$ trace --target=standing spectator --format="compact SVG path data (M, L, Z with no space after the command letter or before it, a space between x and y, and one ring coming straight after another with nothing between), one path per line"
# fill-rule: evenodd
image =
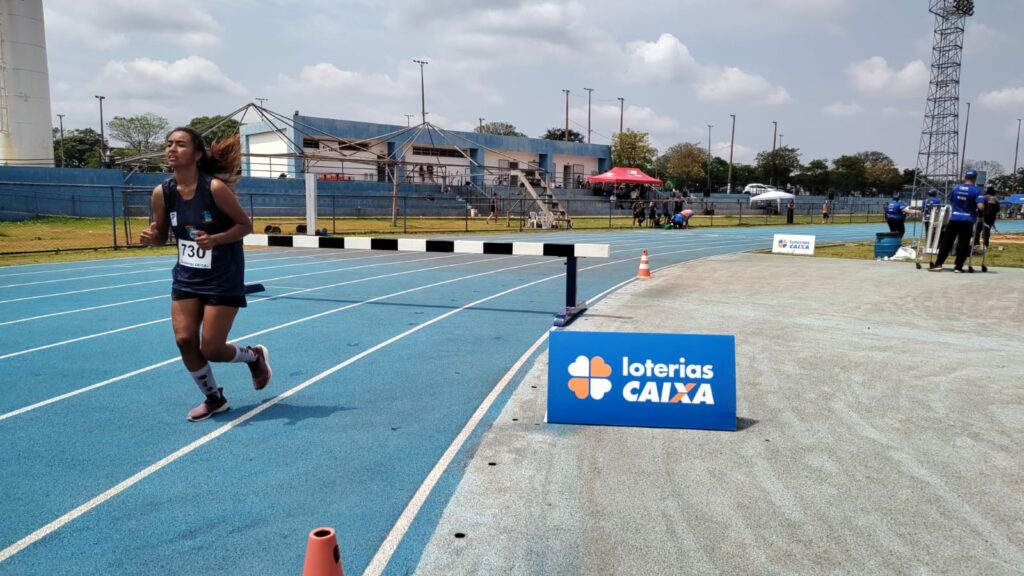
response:
M787 205L786 219L786 223L790 225L794 223L795 207L795 203L793 199L790 199Z
M822 206L822 225L828 222L830 214L830 205L828 200L825 200Z
M993 186L988 186L983 197L979 197L979 202L982 206L981 213L976 226L973 245L983 244L984 248L988 249L991 229L994 224L1000 210L1000 204L998 192Z
M677 214L682 211L683 207L683 200L679 193L675 191L674 196L674 206L673 214Z
M962 273L964 263L970 254L973 229L977 213L985 207L979 200L982 191L976 186L977 174L976 170L968 169L964 177L964 183L954 188L951 192L951 210L950 221L942 236L938 255L934 264L927 270L938 272L942 271L944 262L952 250L955 241L957 246L954 268L954 273Z
M653 200L649 202L648 210L649 226L653 228L658 226L658 213L656 204Z
M643 226L645 218L644 207L642 202L636 199L631 206L633 215L633 226Z
M495 192L490 200L490 212L488 217L486 221L489 224L493 218L496 224L498 217L498 196Z

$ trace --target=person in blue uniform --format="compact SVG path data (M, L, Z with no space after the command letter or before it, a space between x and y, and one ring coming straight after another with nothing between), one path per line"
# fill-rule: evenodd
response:
M943 270L943 264L950 253L955 241L957 248L954 265L954 272L963 273L963 265L970 253L973 229L978 211L984 207L979 201L981 190L976 186L977 172L973 169L968 169L965 174L963 183L953 188L950 194L951 215L949 223L941 238L938 255L934 263L928 270L937 272Z
M152 224L139 235L143 244L164 245L171 230L177 243L177 262L172 271L171 316L175 339L185 366L206 399L187 413L188 421L200 421L228 409L228 403L212 372L210 362L247 363L255 389L264 389L272 375L267 348L262 345L244 347L226 343L238 309L246 306L242 238L252 232L252 222L239 203L228 183L236 180L240 162L240 145L237 137L215 143L208 151L200 134L189 128L175 128L166 139L165 156L173 175L155 188L151 196Z
M932 208L943 205L943 201L938 197L939 193L938 189L932 188L927 192L927 196L923 203L923 221L925 238L927 238L928 230L930 225Z
M892 197L892 201L887 204L885 210L885 216L890 232L898 233L901 241L905 233L905 224L906 216L912 211L909 207L901 202L899 191L893 193Z

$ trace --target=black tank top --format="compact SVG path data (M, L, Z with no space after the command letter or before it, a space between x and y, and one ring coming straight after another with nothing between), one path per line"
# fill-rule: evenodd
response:
M229 296L244 296L244 254L241 240L232 243L215 246L210 253L199 248L192 239L195 230L201 230L210 235L221 233L231 228L235 223L229 216L219 209L214 201L211 188L212 177L200 172L194 196L186 200L178 194L177 184L173 177L164 181L162 187L167 221L177 240L178 250L178 263L173 267L172 284L173 289L202 294Z

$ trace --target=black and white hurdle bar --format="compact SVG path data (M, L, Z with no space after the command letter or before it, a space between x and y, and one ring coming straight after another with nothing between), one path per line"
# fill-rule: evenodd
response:
M578 259L583 257L596 258L610 258L610 244L575 244L524 242L495 242L471 240L442 240L407 238L385 238L250 234L243 239L246 246L373 250L498 255L561 257L566 259L566 307L555 315L554 326L565 326L587 308L587 302L577 300Z

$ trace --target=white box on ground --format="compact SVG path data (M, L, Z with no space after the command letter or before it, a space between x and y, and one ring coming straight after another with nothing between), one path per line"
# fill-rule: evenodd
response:
M773 253L789 254L814 255L816 237L812 235L799 235L775 234L772 249Z

